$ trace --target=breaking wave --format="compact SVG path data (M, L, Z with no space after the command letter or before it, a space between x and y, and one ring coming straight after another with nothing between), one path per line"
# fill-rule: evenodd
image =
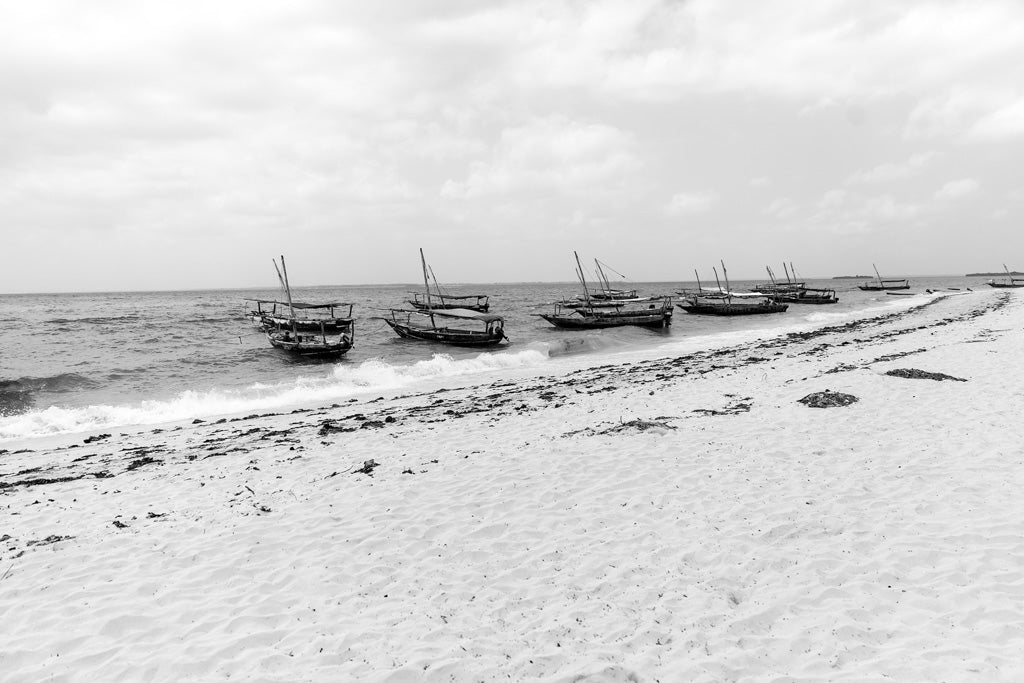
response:
M35 394L40 393L65 393L97 386L96 382L78 374L72 373L64 373L52 376L39 378L31 377L24 377L14 380L0 380L0 417L22 414L29 411L35 403Z
M341 364L334 366L328 374L315 377L299 377L292 381L273 384L258 383L241 389L216 389L208 391L186 391L168 400L147 400L127 405L96 405L77 408L52 406L45 409L0 417L0 441L135 425L149 425L258 411L273 411L310 403L326 403L379 391L389 391L429 383L433 380L470 376L508 369L521 369L539 366L548 360L546 349L530 348L519 352L484 353L474 357L456 359L446 354L437 354L429 359L405 365L392 365L380 359L371 359L354 366Z

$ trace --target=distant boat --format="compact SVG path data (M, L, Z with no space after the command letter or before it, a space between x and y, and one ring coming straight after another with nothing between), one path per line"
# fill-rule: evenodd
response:
M438 291L437 293L427 292L429 293L410 292L413 298L407 302L416 309L425 310L429 309L434 310L459 309L486 313L489 309L489 296L473 294L467 295L455 295Z
M877 283L869 283L858 285L858 288L863 291L905 290L911 288L908 279L882 279L873 263L877 278Z
M504 317L475 309L454 307L442 297L439 286L436 293L431 293L428 273L432 273L427 264L422 249L420 251L425 289L423 294L410 302L415 307L411 310L389 309L391 315L383 320L402 338L441 343L459 346L490 346L498 344L507 339L503 329ZM432 303L445 308L434 308ZM417 305L414 301L419 301L424 305Z
M589 296L592 302L597 301L634 301L642 300L636 289L623 289L613 288L602 266L608 266L597 259L594 259L597 273L603 287L599 289L590 289ZM618 274L616 270L615 272L609 265L609 269Z
M771 268L766 266L771 282L759 285L751 289L754 292L769 295L778 302L805 304L833 304L839 301L834 289L808 287L805 282L796 279L796 272L791 263L789 268L783 263L786 276L786 282L777 281ZM793 277L789 276L792 269Z
M725 289L718 280L717 270L713 268L718 286L715 290L705 289L701 284L699 275L696 271L698 290L686 290L679 292L684 300L676 306L690 314L724 316L733 316L781 313L788 309L788 305L775 300L774 295L757 292L733 292L730 288L724 261L721 263L726 281Z
M487 312L489 308L489 296L481 294L453 294L443 291L436 278L431 267L427 266L421 249L421 257L425 270L425 283L427 282L426 275L427 270L434 283L435 291L431 292L428 284L425 292L409 292L413 296L407 302L416 309L425 310L438 310L461 309L479 312Z
M596 329L625 326L633 326L653 328L662 328L670 326L673 312L671 297L638 297L636 290L617 290L609 287L605 278L605 287L593 294L587 284L578 255L574 252L577 268L577 276L583 288L583 299L557 302L553 312L538 315L554 326L566 329Z
M1004 264L1004 271L1007 273L1008 279L1007 281L1001 281L991 280L986 283L991 287L996 288L1020 288L1024 287L1024 278L1018 278L1014 276Z
M295 302L292 297L284 256L281 256L281 268L274 264L280 282L286 294L287 302L258 299L249 299L257 304L256 311L252 312L254 321L258 321L272 346L291 353L306 356L339 356L347 352L354 344L354 321L352 317L353 304L340 302L318 303ZM271 306L267 311L264 306Z

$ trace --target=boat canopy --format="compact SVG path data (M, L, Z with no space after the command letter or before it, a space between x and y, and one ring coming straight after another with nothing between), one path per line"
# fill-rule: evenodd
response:
M430 309L410 311L406 311L402 309L391 309L394 311L411 313L415 313L421 315L432 315L438 317L445 317L463 319L472 319L487 323L505 320L503 316L492 314L479 312L467 309Z
M251 298L247 298L246 301L251 301L264 304L273 304L285 306L290 306L296 309L320 309L337 308L352 305L346 302L315 303L308 303L294 302L290 304L285 301L270 300Z
M723 288L715 289L703 288L699 290L684 291L679 293L685 296L696 296L708 298L765 298L766 294L753 292L732 292L728 291Z
M477 294L457 295L445 293L443 294L430 291L429 296L433 298L437 298L459 300L479 299L488 298L489 295ZM424 296L423 292L410 291L409 293L418 296Z

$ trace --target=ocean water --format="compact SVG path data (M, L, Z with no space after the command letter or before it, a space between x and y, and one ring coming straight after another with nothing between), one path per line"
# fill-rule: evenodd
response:
M672 327L663 331L625 327L583 332L556 329L535 314L549 310L552 301L578 293L574 285L542 283L451 286L452 293L483 293L491 296L491 312L503 314L510 344L484 351L400 339L380 318L389 307L402 305L413 285L298 288L293 292L297 301L349 301L355 304L355 346L343 358L327 361L296 358L269 346L264 335L248 321L246 297L279 298L277 290L244 290L0 295L0 319L4 320L0 353L0 442L57 434L273 409L308 401L333 402L357 395L403 388L453 376L495 374L507 369L537 367L584 354L594 357L676 344L681 340L710 346L733 333L760 330L784 330L807 324L842 320L908 305L911 298L857 290L857 280L818 280L807 284L835 288L841 301L833 306L793 305L784 314L725 318L690 315L676 308ZM936 277L912 279L912 291L984 288L984 278ZM629 284L647 295L670 295L693 282ZM745 289L760 281L734 281L733 289Z

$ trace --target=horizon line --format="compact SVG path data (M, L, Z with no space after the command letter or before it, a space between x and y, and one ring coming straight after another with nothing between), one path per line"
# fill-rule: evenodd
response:
M244 286L240 287L172 288L164 289L132 289L114 290L106 289L69 291L65 290L42 291L0 292L0 296L67 295L94 294L146 294L188 292L266 291L280 288L272 286ZM577 285L578 281L563 280L559 281L539 281L460 282L446 283L445 287L513 285ZM410 283L351 283L349 284L328 284L300 285L295 289L328 288L407 287L418 289L417 285ZM973 277L988 277L1004 273L979 273L975 274L950 274L910 275L897 279L926 278ZM800 281L827 281L837 279L876 279L876 276L862 275L820 276L800 276ZM631 280L617 284L624 286L634 284L671 284L697 281L679 279L662 281ZM761 281L767 278L742 278L729 278L738 282Z

